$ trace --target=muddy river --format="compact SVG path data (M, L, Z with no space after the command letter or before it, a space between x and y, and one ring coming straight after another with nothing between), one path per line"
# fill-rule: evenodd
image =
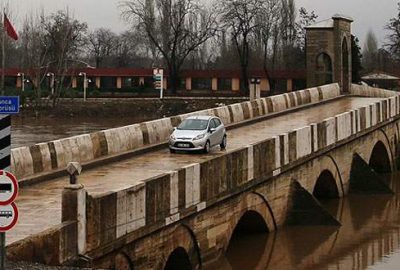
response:
M336 219L341 222L342 227L305 227L295 226L282 228L276 232L247 235L238 235L232 239L226 255L217 262L207 267L207 269L235 269L239 270L246 269L268 269L291 270L310 269L343 270L359 270L363 269L376 270L400 270L400 172L390 176L390 183L396 195L350 195L345 198L326 201L322 203Z

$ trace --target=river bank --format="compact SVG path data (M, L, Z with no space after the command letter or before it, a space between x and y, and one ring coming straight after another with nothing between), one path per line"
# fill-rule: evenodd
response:
M166 98L161 100L157 98L107 98L89 99L85 102L81 99L62 99L55 108L42 108L38 110L27 104L15 118L48 117L107 117L124 116L137 117L143 119L156 119L161 117L168 116L210 108L242 102L248 99L244 98L235 97L227 98L221 97L207 98L181 97L183 98Z

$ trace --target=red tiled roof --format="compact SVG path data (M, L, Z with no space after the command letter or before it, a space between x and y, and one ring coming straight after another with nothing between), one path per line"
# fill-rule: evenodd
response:
M115 68L77 68L68 70L67 75L74 76L78 75L81 72L85 72L89 76L93 76L104 77L108 76L113 77L130 77L134 76L141 77L146 77L153 76L153 69ZM182 77L202 78L240 78L241 74L240 70L184 70L180 73ZM275 79L306 79L306 70L275 70L273 71L268 71L268 77ZM10 68L5 70L6 76L17 76L18 72L24 72L28 74L32 72L16 68ZM249 77L266 77L264 70L249 70ZM169 76L166 72L164 76Z
M18 73L22 71L21 69L17 68L9 68L5 69L5 76L17 76ZM0 69L0 74L2 70L3 69Z

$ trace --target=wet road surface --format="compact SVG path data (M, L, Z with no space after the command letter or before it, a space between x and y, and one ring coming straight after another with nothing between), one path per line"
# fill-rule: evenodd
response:
M142 180L184 167L191 164L207 160L225 153L216 148L208 155L198 154L170 154L168 149L152 152L115 163L83 172L79 180L90 194L103 193L125 189L133 186ZM228 146L226 151L230 151L304 126L321 121L338 114L376 102L381 99L369 98L344 98L338 100L267 120L232 130L228 131ZM29 235L38 233L60 223L61 217L61 193L63 188L69 181L67 177L63 177L22 189L16 203L20 211L20 217L18 225L7 235L7 244L24 238Z
M249 235L239 235L232 240L225 256L218 261L205 267L205 270L217 269L224 270L254 269L271 270L279 269L288 270L326 270L396 270L400 269L400 171L391 176L392 185L395 195L349 195L345 198L326 201L321 201L328 211L341 222L342 227L316 226L300 226L284 227L275 232Z

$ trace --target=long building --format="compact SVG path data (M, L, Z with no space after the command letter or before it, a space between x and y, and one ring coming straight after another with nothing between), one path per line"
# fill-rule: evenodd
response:
M69 70L64 79L65 88L82 89L84 79L79 74L86 73L88 80L87 84L88 89L95 89L108 92L117 91L129 92L131 90L147 90L153 88L153 69L148 69L108 68L79 68ZM239 70L182 70L181 76L180 90L197 91L213 91L238 92L240 88L241 75ZM269 71L267 76L263 70L254 70L249 72L249 78L256 77L260 79L260 90L266 93L272 89L281 92L291 91L305 88L306 82L306 70L281 70ZM26 90L37 85L32 72L16 68L5 69L6 81L6 86L11 87L22 88L22 81L24 76L24 85ZM43 80L45 87L50 87L52 78L49 76ZM164 87L168 88L168 74L164 78Z

